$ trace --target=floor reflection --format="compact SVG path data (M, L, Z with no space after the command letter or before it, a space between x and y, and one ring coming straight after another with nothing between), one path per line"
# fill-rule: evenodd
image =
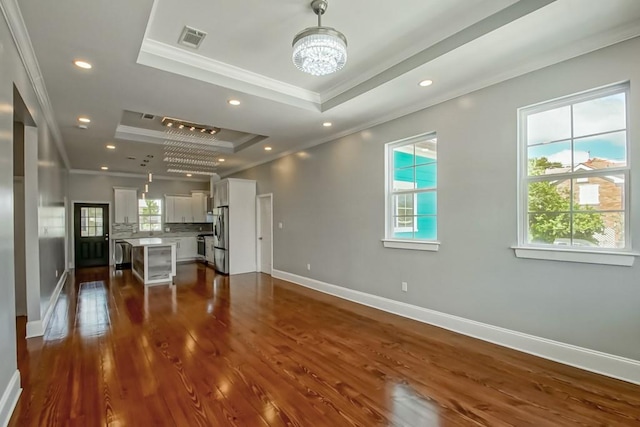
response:
M75 326L80 335L84 337L95 337L104 335L110 328L110 323L108 307L107 289L104 281L96 281L92 282L79 283L77 314Z
M392 385L391 396L393 419L401 425L428 427L437 427L441 426L439 414L438 412L439 408L436 403L421 395L408 385L403 383L397 383Z

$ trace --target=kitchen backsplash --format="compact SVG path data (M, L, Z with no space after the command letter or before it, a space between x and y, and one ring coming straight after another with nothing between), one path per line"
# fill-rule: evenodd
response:
M129 237L129 235L135 234L139 236L147 236L149 235L160 236L166 233L174 234L175 233L197 233L202 232L204 233L213 231L213 224L209 223L191 223L187 224L181 223L174 223L164 224L162 231L149 232L139 231L137 224L113 223L111 231L112 233L112 237Z

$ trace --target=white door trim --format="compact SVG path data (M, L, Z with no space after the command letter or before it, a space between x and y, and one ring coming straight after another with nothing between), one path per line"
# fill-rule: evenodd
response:
M262 257L262 253L261 246L259 238L262 233L261 226L261 220L260 199L270 199L270 213L271 219L270 223L271 245L271 258L270 262L271 266L271 271L267 274L272 274L274 270L274 263L273 242L274 238L273 233L273 193L268 193L256 196L257 201L256 206L256 249L257 247L256 256L256 263L258 272L261 272L262 262L261 264Z

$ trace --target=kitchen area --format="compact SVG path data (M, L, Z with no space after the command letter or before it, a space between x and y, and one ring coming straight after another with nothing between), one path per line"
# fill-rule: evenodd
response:
M91 203L102 204L107 212L103 228L91 227L93 218L81 219L80 233L98 234L101 230L104 234L104 242L108 242L109 264L117 271L131 270L133 275L146 286L173 283L177 272L176 264L195 262L203 263L220 274L238 274L256 271L256 182L251 180L229 179L212 179L208 182L185 179L170 179L149 175L147 179L102 174L98 175L70 175L72 203L87 206ZM77 258L81 252L74 251Z

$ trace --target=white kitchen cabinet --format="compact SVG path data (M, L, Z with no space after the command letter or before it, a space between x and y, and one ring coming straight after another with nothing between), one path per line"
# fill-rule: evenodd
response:
M214 202L214 208L225 206L229 206L229 195L230 191L229 186L229 180L225 179L217 182L214 185L214 196L213 194Z
M207 197L207 193L203 192L199 192L193 191L191 196L191 200L192 222L197 223L205 223L207 215L206 208Z
M189 261L197 259L198 256L197 251L197 237L182 237L177 239L177 257L178 261Z
M189 196L165 196L165 223L190 223L194 222L192 212L192 198Z
M122 223L131 224L138 223L138 204L137 189L133 188L126 188L114 187L115 214L114 221L116 223Z

